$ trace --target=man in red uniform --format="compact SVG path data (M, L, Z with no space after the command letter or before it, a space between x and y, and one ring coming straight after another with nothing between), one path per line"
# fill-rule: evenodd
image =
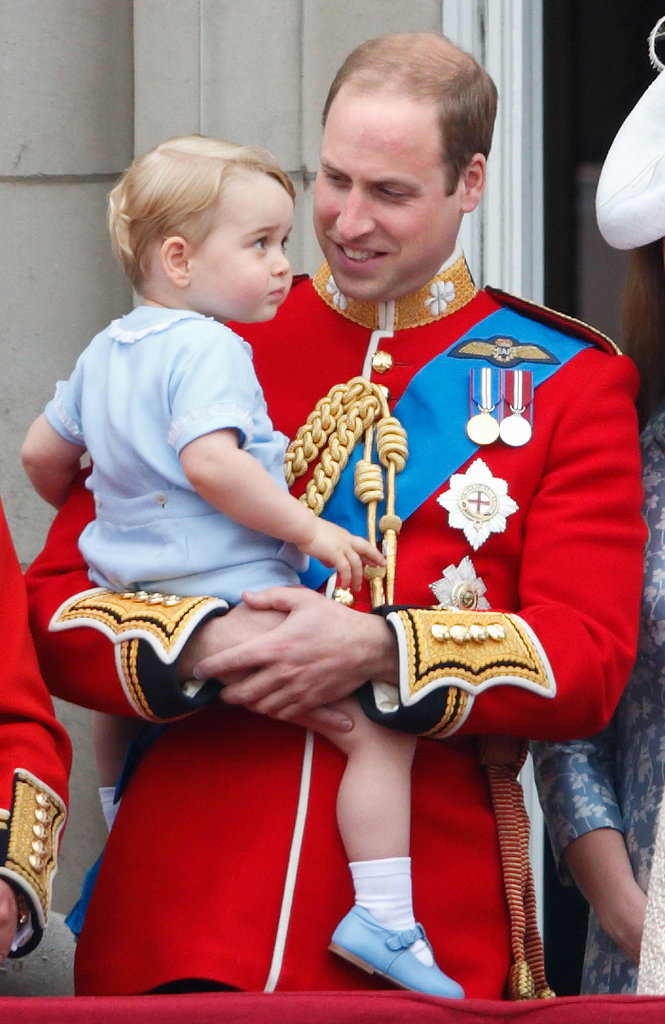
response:
M333 812L343 758L331 744L291 720L346 724L325 705L362 687L363 706L374 718L422 734L414 764L412 850L415 907L422 908L438 963L474 997L547 994L531 924L523 925L534 896L520 869L525 842L514 779L523 755L522 738L580 735L598 730L612 713L634 658L643 536L633 365L592 330L494 291L477 291L456 241L460 223L481 199L496 105L495 86L478 64L439 35L388 36L357 48L336 76L327 104L313 215L325 261L313 280L299 280L275 322L246 329L275 426L291 435L318 409L293 446L294 489L318 509L332 491L324 514L352 528L383 532L388 553L386 575L349 605L313 589L269 589L228 612L221 601L91 592L75 540L91 514L90 494L77 487L55 522L46 549L29 574L35 634L52 691L92 708L169 723L142 755L123 797L77 949L77 991L83 994L140 992L177 984L261 990L361 988L375 983L327 951L331 933L349 901L350 882ZM306 582L320 590L326 584L314 565ZM314 475L306 463L329 444ZM394 418L407 430L407 459Z
M40 675L28 627L27 606L24 582L0 504L0 629L3 659L3 673L0 688L0 962L7 956L19 957L33 950L42 936L48 912L59 843L66 816L70 762L70 745L67 735L55 718L50 698Z

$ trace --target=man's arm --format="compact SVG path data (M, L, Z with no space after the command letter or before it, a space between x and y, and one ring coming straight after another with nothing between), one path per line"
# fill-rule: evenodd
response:
M169 637L180 630L183 641L182 652L175 662L168 663L144 640L112 644L100 629L107 613L112 620L130 626L149 610L151 624L158 632L167 608L130 600L109 610L97 605L92 614L84 607L77 627L53 631L52 623L56 612L67 602L80 598L84 606L91 589L86 567L78 547L78 537L93 515L93 497L84 486L86 471L82 471L72 487L68 500L53 522L44 550L26 572L32 630L43 674L53 695L81 706L117 715L131 715L156 720L175 719L195 712L216 698L219 686L200 690L186 685L193 679L193 667L203 657L253 636L260 651L268 650L267 633L286 618L283 611L252 611L242 604L223 616L220 602L201 598L199 611L196 602L185 602L185 612L173 609L174 617L164 625ZM349 720L325 708L322 721L348 728ZM331 603L324 602L324 622Z
M416 731L450 735L454 732L554 739L595 733L609 721L635 657L645 530L640 516L641 494L639 445L634 404L635 370L629 360L588 349L557 373L556 386L547 396L551 426L544 467L528 506L515 587L519 603L512 616L504 611L452 612L446 609L395 609L387 620L399 646L400 698L400 728L412 728L406 717L413 719ZM221 675L228 670L248 672L247 680L224 693L224 697L287 718L299 718L319 702L345 695L365 680L393 682L396 668L386 664L387 639L376 624L355 623L355 613L343 608L326 613L312 604L267 590L257 601L290 612L277 647L256 642L202 661L196 675ZM450 630L460 625L469 642L460 644ZM502 538L495 539L498 567L503 557ZM470 639L472 626L479 639Z
M534 665L534 687L500 685L468 696L450 731L550 738L593 733L606 724L622 689L635 653L644 535L639 513L641 499L639 454L633 396L635 374L627 359L592 353L561 370L568 386L558 398L557 422L565 420L549 450L547 474L529 508L520 577L519 641ZM324 600L320 595L277 590L252 599L255 614L270 607L289 615L268 640L260 627L255 639L199 662L196 676L226 679L231 672L247 677L225 690L223 698L286 718L300 720L314 709L348 693L366 681L394 681L396 648L385 622ZM63 569L91 512L90 504L77 523L69 515L57 517L53 532L66 539L68 554L52 560L56 546L52 537L29 582L40 581L33 593L35 631L54 692L85 705L127 714L127 693L133 690L111 682L112 646L84 636L92 630L77 630L68 653L48 633L48 624L59 600L87 587L80 555L77 562L79 577ZM448 695L460 648L453 639L441 645L453 668L439 670L440 705L448 715ZM72 678L86 656L82 644L88 645L90 666L104 662L105 672L95 673L96 688ZM418 668L402 657L400 690L418 695ZM501 657L514 655L507 640L485 641L487 655L500 654L497 672L502 675ZM443 636L453 615L443 609L438 613ZM553 693L552 676L556 682L556 701L544 701L538 687ZM100 692L112 698L111 706L102 706ZM477 612L478 622L491 621L487 612ZM188 713L182 705L172 715ZM161 675L155 689L163 692Z

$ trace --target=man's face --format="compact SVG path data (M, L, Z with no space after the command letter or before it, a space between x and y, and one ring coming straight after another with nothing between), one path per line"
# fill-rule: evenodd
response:
M484 160L480 156L482 181L470 190L464 174L452 195L446 195L446 181L435 104L414 100L387 89L364 94L355 91L348 82L333 100L324 131L314 196L314 224L318 240L341 292L355 300L386 301L411 293L429 281L453 252L462 216L477 204L484 181Z

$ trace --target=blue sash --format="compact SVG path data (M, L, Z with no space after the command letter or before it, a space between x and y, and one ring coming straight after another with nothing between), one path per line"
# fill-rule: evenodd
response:
M525 361L532 373L534 390L589 344L507 308L503 308L480 321L452 346L432 359L412 379L393 412L407 432L409 454L405 468L397 478L396 512L404 521L478 450L461 425L469 419L469 384L471 367L487 365L485 358L454 357L460 348L470 340L487 340L500 336L545 349L555 360L544 362ZM323 515L355 534L366 535L366 508L354 495L354 471L356 463L362 457L363 445L358 443L324 510ZM309 568L301 577L303 584L317 590L332 572L315 559L311 559Z

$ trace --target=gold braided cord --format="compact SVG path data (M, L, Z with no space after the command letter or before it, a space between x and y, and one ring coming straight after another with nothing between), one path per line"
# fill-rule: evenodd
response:
M386 512L379 525L384 535L384 547L387 563L386 570L366 569L373 605L393 601L396 563L397 537L401 523L395 512L395 477L404 467L408 454L406 432L397 419L391 416L384 388L362 377L355 377L346 383L336 385L318 403L289 446L285 459L286 480L289 486L306 472L309 466L317 460L312 475L300 500L317 515L321 514L337 483L357 443L364 437L364 456L355 470L354 489L356 495L367 507L367 533L370 543L377 544L376 516L378 503L386 498ZM374 446L378 461L385 470L385 485L382 471L373 458Z

